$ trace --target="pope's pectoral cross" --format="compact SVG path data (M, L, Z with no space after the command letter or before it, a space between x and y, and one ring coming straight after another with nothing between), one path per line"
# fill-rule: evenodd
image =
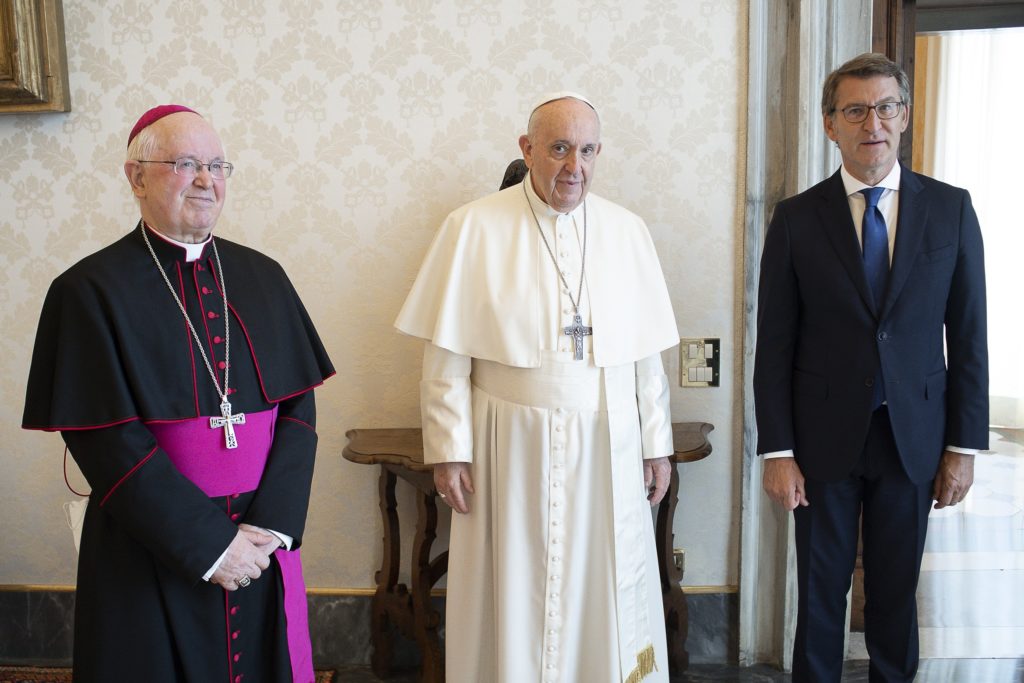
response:
M583 340L584 336L592 336L592 327L584 326L580 314L574 315L572 324L563 328L564 335L572 337L574 348L574 360L583 360L584 356L583 351Z
M222 417L210 417L210 429L220 428L224 429L226 449L232 449L237 448L237 441L234 430L233 425L238 424L245 424L245 413L232 414L232 408L230 402L224 401L220 406Z

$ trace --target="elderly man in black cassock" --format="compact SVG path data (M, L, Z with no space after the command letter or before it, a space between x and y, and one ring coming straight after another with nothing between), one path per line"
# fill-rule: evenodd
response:
M141 210L141 221L121 239L75 264L53 282L44 303L31 365L23 427L60 432L92 489L82 531L75 613L74 674L75 681L312 682L313 672L299 548L305 524L316 446L314 389L335 371L295 290L279 264L256 251L213 236L233 168L213 127L197 113L181 105L163 105L146 112L131 131L124 169Z

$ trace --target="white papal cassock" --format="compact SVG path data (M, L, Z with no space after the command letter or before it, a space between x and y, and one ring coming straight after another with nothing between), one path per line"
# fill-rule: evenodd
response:
M426 462L471 462L475 493L469 497L470 514L453 514L449 560L446 642L446 675L451 682L627 682L668 680L662 601L651 518L640 460L673 453L668 385L659 352L678 343L678 334L661 269L646 226L635 214L592 194L571 214L559 214L536 196L529 177L518 185L463 206L448 217L431 246L395 326L403 332L426 339L421 399ZM579 283L585 218L588 226L581 316L595 333L585 338L584 361L574 360L571 339L563 334L575 311L530 213L531 203L574 298Z

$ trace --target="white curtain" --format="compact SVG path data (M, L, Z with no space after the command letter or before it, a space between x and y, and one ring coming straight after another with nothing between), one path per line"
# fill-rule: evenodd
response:
M976 456L975 487L962 505L932 512L918 594L922 657L943 658L1024 657L1024 418L1024 255L1024 76L1024 28L985 31L962 31L918 37L917 53L915 131L915 166L926 174L970 191L982 228L985 245L988 304L992 452Z
M992 425L1014 428L1024 428L1024 304L1020 303L1024 287L1024 218L1022 214L1024 183L1024 74L1024 28L978 31L961 31L925 36L927 72L924 94L924 123L921 168L925 174L969 190L980 220L985 242L988 294L991 415Z

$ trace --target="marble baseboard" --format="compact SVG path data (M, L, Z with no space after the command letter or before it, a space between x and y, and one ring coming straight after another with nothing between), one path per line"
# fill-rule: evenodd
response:
M70 666L72 650L72 628L75 596L73 590L17 589L0 587L0 663L16 665ZM320 668L341 668L369 664L371 651L370 638L370 596L316 593L308 596L310 625L315 667ZM687 645L692 663L724 663L737 661L738 597L735 593L696 593L687 595L689 618L689 635ZM416 666L419 653L411 640L398 637L393 664L398 668ZM444 597L434 597L434 606L444 616Z

